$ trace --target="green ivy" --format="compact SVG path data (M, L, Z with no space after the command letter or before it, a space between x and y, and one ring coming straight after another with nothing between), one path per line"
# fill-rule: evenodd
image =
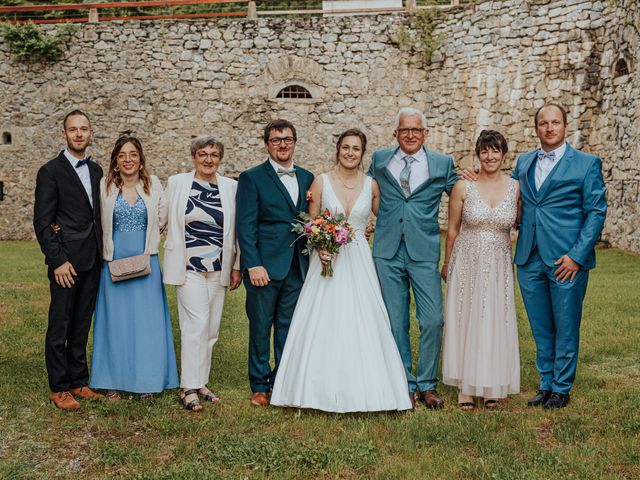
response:
M432 55L442 43L442 35L434 35L434 31L442 19L443 14L441 10L437 8L421 10L409 15L409 20L411 29L407 28L404 24L400 23L396 34L393 40L401 49L420 55L426 64L430 63Z
M53 34L46 34L34 23L29 22L22 24L5 24L0 26L0 33L9 45L11 53L17 60L25 62L53 62L59 60L63 55L70 40L77 30L76 26L69 24L64 24L57 28Z

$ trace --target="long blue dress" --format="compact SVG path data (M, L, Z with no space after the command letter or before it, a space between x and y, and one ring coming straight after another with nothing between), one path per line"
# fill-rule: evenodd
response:
M154 393L179 386L172 332L171 321L157 255L151 255L151 275L114 283L111 279L107 263L104 262L94 316L94 336L90 387L141 393ZM132 206L119 194L115 204L113 222L114 260L144 253L147 219L147 210L140 196Z

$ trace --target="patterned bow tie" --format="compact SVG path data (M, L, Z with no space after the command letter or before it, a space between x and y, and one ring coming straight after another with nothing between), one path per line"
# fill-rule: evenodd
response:
M541 161L548 160L552 162L555 161L555 154L554 152L550 152L546 153L541 150L538 153L538 160Z
M287 175L286 176L294 177L295 175L295 169L293 168L288 169L278 168L277 171L277 175L280 177Z
M86 159L80 160L76 163L75 168L79 168L83 166L84 165L88 164L90 157L87 157Z

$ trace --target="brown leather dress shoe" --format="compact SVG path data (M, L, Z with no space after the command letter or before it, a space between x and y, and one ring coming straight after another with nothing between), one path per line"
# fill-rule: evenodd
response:
M254 392L251 398L251 405L253 406L257 406L261 407L268 406L269 402L268 398L267 393L263 392Z
M90 389L87 385L79 388L71 388L70 390L71 394L82 399L86 400L99 399L104 398L104 395L99 394Z
M421 400L427 408L432 409L440 409L444 407L444 402L439 396L437 390L431 390L429 391L421 392L420 396Z
M65 391L63 392L51 392L49 397L51 402L58 408L64 410L75 410L80 409L80 403L73 398L69 391Z

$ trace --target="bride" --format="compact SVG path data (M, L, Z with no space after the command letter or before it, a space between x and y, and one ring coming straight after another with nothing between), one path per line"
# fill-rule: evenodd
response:
M353 412L403 410L412 409L404 368L392 334L368 242L364 234L370 212L377 214L379 203L379 190L376 181L364 175L361 163L366 147L366 136L360 130L350 129L341 134L337 143L337 166L331 173L319 175L312 185L309 212L313 217L326 208L333 214L344 213L356 231L354 241L342 247L333 261L334 277L321 277L322 262L331 258L327 252L313 252L310 267L296 307L277 374L271 398L272 405L315 409L332 412Z

